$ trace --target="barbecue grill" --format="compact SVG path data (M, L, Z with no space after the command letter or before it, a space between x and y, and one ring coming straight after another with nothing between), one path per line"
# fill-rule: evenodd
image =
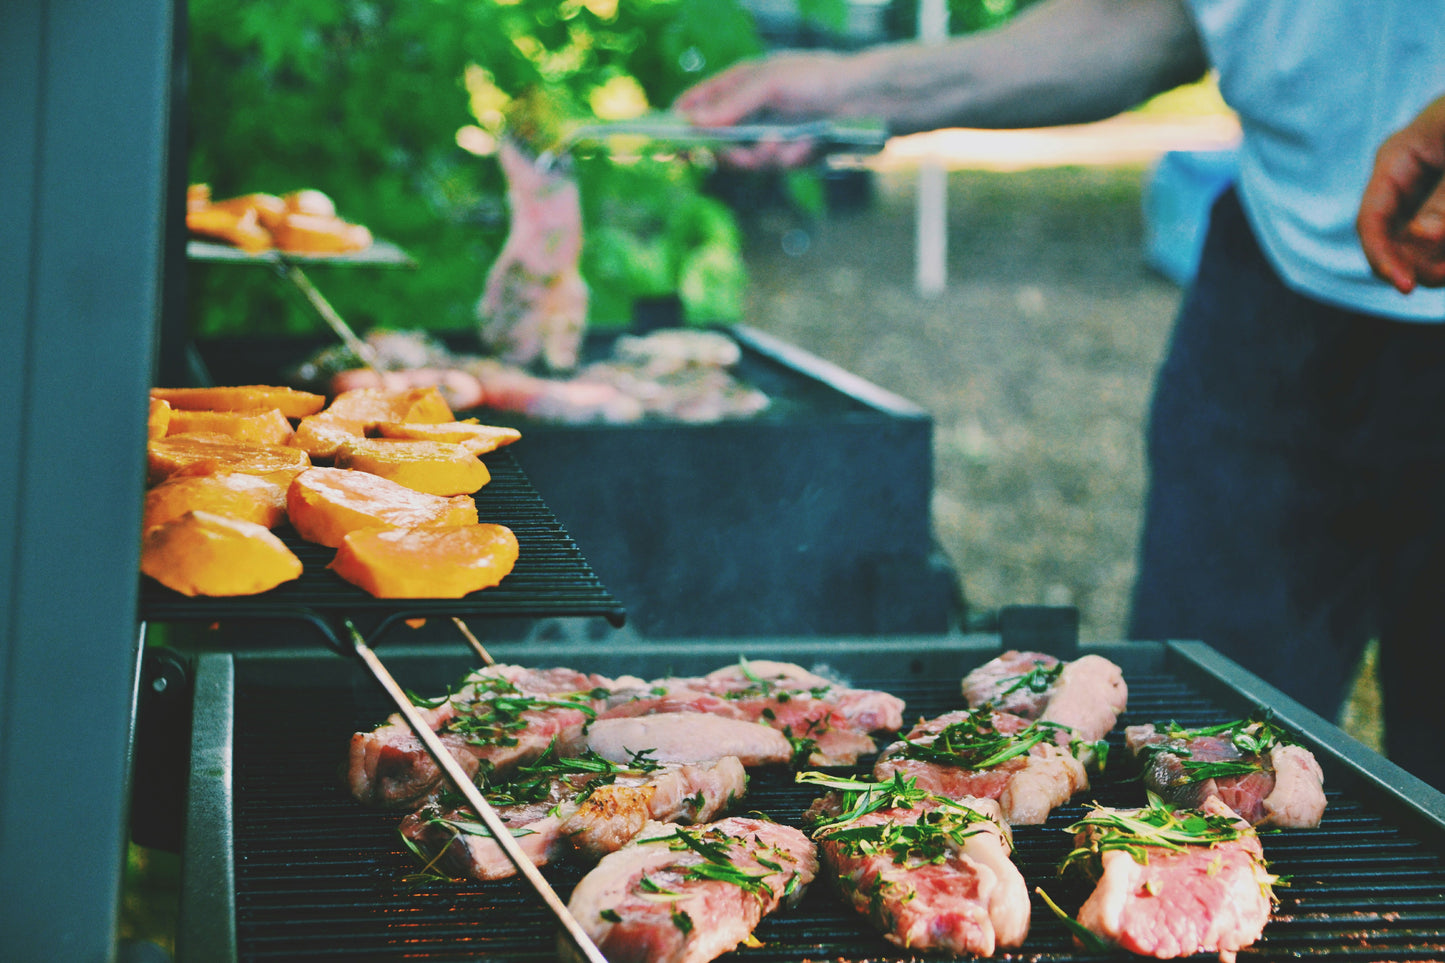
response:
M354 664L312 652L271 650L207 654L197 663L195 725L180 960L552 960L558 927L524 882L416 881L418 865L396 834L402 813L369 811L350 798L336 774L351 732L373 726L391 710ZM1272 871L1288 878L1263 939L1240 959L1329 958L1372 960L1445 959L1445 797L1353 741L1331 725L1198 643L1130 643L1084 646L1120 664L1131 691L1122 724L1171 720L1192 726L1224 722L1265 707L1321 759L1329 806L1319 829L1282 831L1263 836ZM907 718L959 708L958 679L1010 641L994 635L935 638L647 642L599 648L585 643L503 643L492 650L498 660L648 676L705 672L745 656L791 660L858 685L888 689L908 701ZM881 940L819 878L799 906L769 916L756 933L763 946L736 951L737 961L910 960L916 957ZM1015 829L1016 859L1028 882L1071 911L1088 895L1082 883L1054 872L1071 843L1063 829L1082 814L1085 800L1125 807L1143 802L1119 750L1087 796L1055 812L1046 825ZM392 671L413 691L437 694L476 664L464 647L408 647L386 654ZM756 773L742 807L796 825L816 790L797 786L786 771ZM1008 960L1058 961L1088 958L1036 895L1030 937ZM564 899L583 870L567 863L543 871Z

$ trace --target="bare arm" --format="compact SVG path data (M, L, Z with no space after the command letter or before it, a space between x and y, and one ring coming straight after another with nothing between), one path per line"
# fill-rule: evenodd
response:
M1372 174L1363 194L1356 226L1366 255L1376 274L1406 294L1418 285L1445 286L1445 176L1445 95L1426 107L1411 123L1385 141L1378 152Z
M956 38L937 45L898 42L849 55L830 53L784 53L738 65L682 94L675 106L699 124L722 125L760 116L793 119L824 116L881 118L895 134L947 127L1016 128L1091 121L1114 115L1162 91L1202 76L1208 64L1192 20L1182 0L1052 0L1035 6L1001 29Z

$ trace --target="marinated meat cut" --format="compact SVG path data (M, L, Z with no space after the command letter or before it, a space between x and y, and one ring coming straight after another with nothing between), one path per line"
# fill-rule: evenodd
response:
M516 842L530 861L540 866L574 852L594 860L627 844L650 822L691 824L710 820L746 793L747 777L741 763L730 757L704 766L663 764L640 758L624 764L611 763L594 755L561 759L549 755L517 772L512 780L486 787L484 794L496 813L513 831ZM491 880L514 876L517 868L477 815L449 792L403 820L400 833L429 869L449 876Z
M1317 827L1326 808L1322 770L1310 751L1289 741L1284 732L1265 719L1244 719L1215 726L1192 729L1175 726L1138 725L1125 729L1125 747L1139 763L1145 786L1175 806L1198 807L1209 797L1217 797L1250 824L1292 828Z
M989 957L1000 949L1021 946L1030 928L1029 887L1010 858L1013 840L997 803L991 799L947 798L914 787L902 778L873 782L804 774L829 791L807 813L823 860L844 899L889 940L907 950Z
M634 698L609 707L604 717L684 711L701 711L764 724L786 735L796 746L794 756L817 766L848 765L877 748L871 734L897 731L902 725L903 700L878 690L855 689L810 672L794 664L768 661L745 661L699 677L659 679L635 694Z
M607 678L562 668L534 669L512 665L491 665L469 675L457 691L433 704L417 706L420 714L471 778L481 771L490 779L504 778L519 766L539 758L550 749L564 755L575 755L583 749L583 726L595 716L614 682ZM398 713L377 729L352 735L345 775L352 796L368 805L389 808L417 805L434 791L444 775L402 717Z
M481 340L507 362L524 365L538 362L555 371L568 371L576 366L589 305L589 292L580 271L582 224L580 196L576 182L563 165L542 163L512 141L503 141L498 155L506 181L511 220L508 236L487 276L483 295L477 307Z
M622 761L639 752L649 753L651 757L663 762L704 762L725 756L738 758L746 767L787 763L793 758L794 747L783 734L767 726L747 720L703 712L670 712L664 714L600 718L589 726L586 736L588 747L607 759Z
M1097 808L1074 826L1077 846L1064 865L1080 865L1097 878L1096 887L1077 913L1077 922L1106 943L1142 955L1166 959L1215 952L1224 963L1232 963L1238 951L1258 940L1270 916L1275 878L1268 871L1259 839L1251 827L1216 798L1209 798L1199 810L1174 809L1157 800L1141 811Z
M817 853L812 842L798 829L755 818L731 817L694 828L649 825L632 843L605 857L576 885L567 908L611 963L705 963L747 941L761 919L783 904L797 901L818 871ZM564 958L575 958L575 949L565 937L558 946Z
M962 693L971 707L988 706L1026 718L1055 723L1067 727L1074 737L1087 742L1103 739L1113 728L1119 715L1127 706L1127 686L1118 665L1091 653L1069 663L1040 652L1009 651L972 671L962 681Z
M874 777L882 782L896 775L915 780L919 789L954 798L972 796L997 800L1010 825L1034 825L1043 823L1053 809L1090 785L1084 760L1103 755L1101 746L1071 740L1061 726L986 709L959 710L923 722L882 752L874 767Z

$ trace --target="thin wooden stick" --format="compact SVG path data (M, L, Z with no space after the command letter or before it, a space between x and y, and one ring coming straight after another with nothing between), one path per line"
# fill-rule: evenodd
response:
M452 620L454 624L486 666L496 665L494 658L461 618L453 616Z

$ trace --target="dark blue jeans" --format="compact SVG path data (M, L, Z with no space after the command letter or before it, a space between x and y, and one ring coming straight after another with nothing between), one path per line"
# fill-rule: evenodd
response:
M1196 282L1186 296L1156 384L1148 435L1150 483L1129 635L1133 639L1197 639L1212 646L1327 718L1336 717L1364 644L1379 638L1388 754L1398 763L1445 790L1445 754L1438 743L1445 675L1445 325L1393 322L1319 304L1284 287L1257 245L1237 198L1230 190L1216 203Z

